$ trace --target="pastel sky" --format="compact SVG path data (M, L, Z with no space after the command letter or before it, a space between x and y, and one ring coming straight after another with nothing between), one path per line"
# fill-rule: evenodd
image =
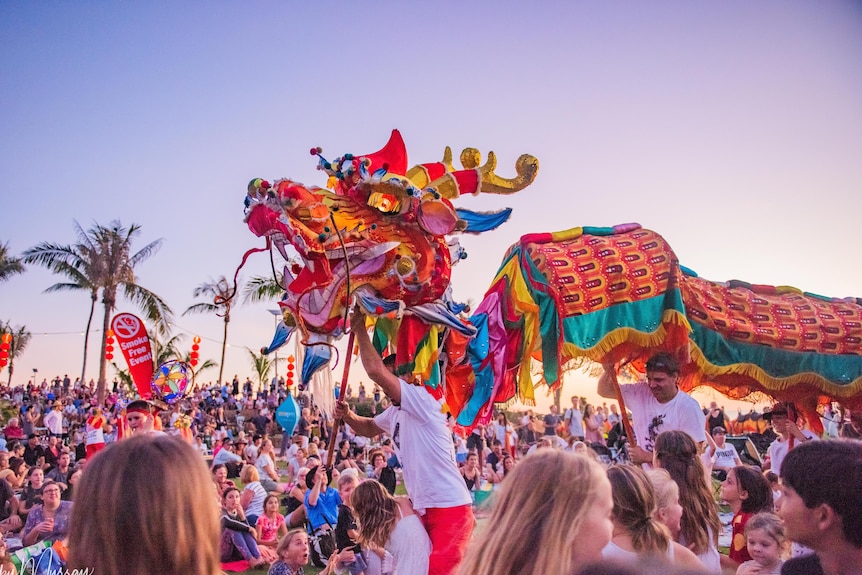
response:
M234 271L246 249L261 245L242 222L242 202L249 179L289 177L312 185L325 183L307 150L319 144L330 155L371 152L383 146L392 128L401 129L414 163L439 160L446 145L496 151L501 175L511 177L517 156L531 152L542 164L535 184L514 197L465 198L459 205L476 209L515 208L511 220L497 231L461 240L470 257L455 269L455 298L480 301L506 248L524 233L635 221L664 235L683 263L706 278L792 286L832 296L862 295L859 229L862 194L862 3L846 1L728 1L720 2L657 1L647 2L392 2L0 2L0 238L16 254L42 241L73 243L73 219L85 227L115 219L143 226L139 246L164 237L164 248L138 269L140 283L164 297L176 312L175 333L203 336L203 357L218 359L223 324L214 316L182 316L197 284ZM0 285L0 319L26 325L35 338L16 364L15 380L78 373L89 301L85 294L42 294L43 290L60 279L37 267ZM237 307L230 328L226 375L251 375L246 348L257 349L271 340L273 304ZM251 262L241 277L268 273L268 259L262 255ZM592 393L594 384L575 377L565 392ZM98 343L92 342L87 379L97 376Z

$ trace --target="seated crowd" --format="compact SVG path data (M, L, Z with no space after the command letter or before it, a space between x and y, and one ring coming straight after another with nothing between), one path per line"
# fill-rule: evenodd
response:
M326 573L422 575L428 571L432 547L421 511L403 494L401 465L391 438L384 434L365 439L344 425L333 435L331 414L322 413L306 396L294 437L280 437L271 417L286 391L277 386L258 394L234 395L227 386L196 390L185 400L160 413L146 402L127 400L121 390L94 406L92 388L48 386L5 390L6 401L16 409L0 441L0 568L49 572L53 564L98 573L220 573L224 569L267 568L272 575L296 575L313 562ZM716 423L714 409L707 414L708 446L705 452L686 432L671 430L658 434L652 464L626 464L620 417L614 406L592 406L575 397L571 409L537 418L530 410L514 424L503 412L464 439L451 435L459 473L486 521L469 542L463 562L448 572L462 575L612 573L805 573L862 574L862 442L854 438L814 441L791 404L777 404L771 414L779 447L769 449L766 470L746 464L725 444L725 427ZM729 545L719 545L722 526L719 504L730 510ZM360 399L375 413L380 400L361 390ZM795 417L799 425L787 426L783 419Z

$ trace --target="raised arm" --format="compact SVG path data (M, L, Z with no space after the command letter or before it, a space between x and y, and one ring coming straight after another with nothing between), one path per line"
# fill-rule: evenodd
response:
M597 392L601 397L609 399L618 399L616 394L617 378L615 368L613 364L603 364L604 373L599 377Z
M336 402L335 418L341 418L357 434L366 437L373 437L385 432L378 426L372 418L359 416L350 410L349 405L345 402L340 400Z
M396 376L384 365L383 361L371 342L365 323L366 316L357 305L354 309L351 319L351 328L354 332L356 341L359 348L359 355L366 372L371 380L378 384L393 403L400 404L401 394L400 379Z

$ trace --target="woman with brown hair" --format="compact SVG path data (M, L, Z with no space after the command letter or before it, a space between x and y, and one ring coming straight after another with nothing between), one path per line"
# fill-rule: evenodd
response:
M352 493L351 500L354 512L359 522L359 542L363 545L388 551L393 556L394 566L393 573L400 575L422 574L428 572L429 558L431 551L431 542L419 517L414 511L409 499L405 497L392 497L377 480L369 479L359 484Z
M488 524L494 527L482 530L471 544L459 571L459 575L496 575L502 573L514 575L569 575L588 564L601 560L601 551L611 538L612 531L611 514L612 507L611 488L603 467L585 457L553 449L541 449L526 457L515 467L498 492Z
M27 516L27 520L22 531L22 542L26 547L47 539L54 540L62 540L69 533L71 516L73 508L72 502L66 501L61 501L61 490L59 485L50 481L42 487L43 504L35 505Z
M261 444L255 466L260 474L260 483L267 492L275 491L279 493L284 493L287 489L287 485L280 482L280 477L277 471L275 463L275 455L272 441L267 438Z
M689 434L678 430L669 430L661 433L656 439L653 466L666 469L679 488L679 501L683 510L680 535L677 541L694 552L707 569L711 572L721 572L717 541L722 526L717 513L717 506L706 480L696 444Z
M88 464L76 491L70 529L68 569L108 575L182 573L186 575L217 575L221 572L218 555L219 529L218 512L212 496L212 482L203 459L185 441L163 434L146 434L111 444Z
M643 470L635 466L618 466L608 469L607 475L612 487L613 505L612 517L614 526L612 539L602 551L604 558L634 565L649 557L658 558L668 563L694 569L703 569L703 565L692 552L673 540L669 529L654 518L656 507L656 499L653 487Z

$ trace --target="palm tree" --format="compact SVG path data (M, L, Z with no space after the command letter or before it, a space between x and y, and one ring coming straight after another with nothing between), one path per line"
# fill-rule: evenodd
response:
M6 244L0 244L0 281L5 281L15 274L24 273L24 266L19 258L11 257L9 256L8 243Z
M80 243L70 246L65 246L45 242L24 252L24 260L28 263L41 263L56 274L66 276L70 281L53 284L42 293L51 293L65 291L86 291L91 301L85 334L81 378L81 382L85 381L89 337L100 286L94 283L99 274L100 264L98 251L78 223L74 221L75 231Z
M196 287L192 296L196 298L203 296L212 297L212 303L203 302L192 305L184 311L183 315L195 313L213 313L223 318L224 325L223 338L219 370L218 385L222 385L223 372L229 323L234 291L225 276L221 276L215 281L206 282Z
M111 314L115 310L119 291L142 310L146 319L156 325L159 332L164 334L168 333L173 312L161 298L137 283L133 269L160 249L163 240L157 240L131 255L132 242L140 233L140 226L134 223L127 229L116 219L107 226L96 224L86 232L75 222L79 242L73 246L65 246L44 242L24 252L24 263L38 263L59 274L68 276L72 281L65 284L57 284L45 291L78 290L88 290L91 297L91 314L88 322L87 339L94 306L100 291L104 310L97 398L100 403L105 399L106 369L105 349Z
M262 389L264 382L268 379L268 375L274 364L274 360L270 359L267 355L256 353L250 349L247 349L249 356L250 362L257 377L259 385L258 389Z
M12 333L12 339L9 351L8 376L7 387L11 388L11 381L14 370L14 362L15 358L21 355L30 341L32 334L26 330L26 326L21 326L13 328L9 321L4 324L0 323L0 333Z

